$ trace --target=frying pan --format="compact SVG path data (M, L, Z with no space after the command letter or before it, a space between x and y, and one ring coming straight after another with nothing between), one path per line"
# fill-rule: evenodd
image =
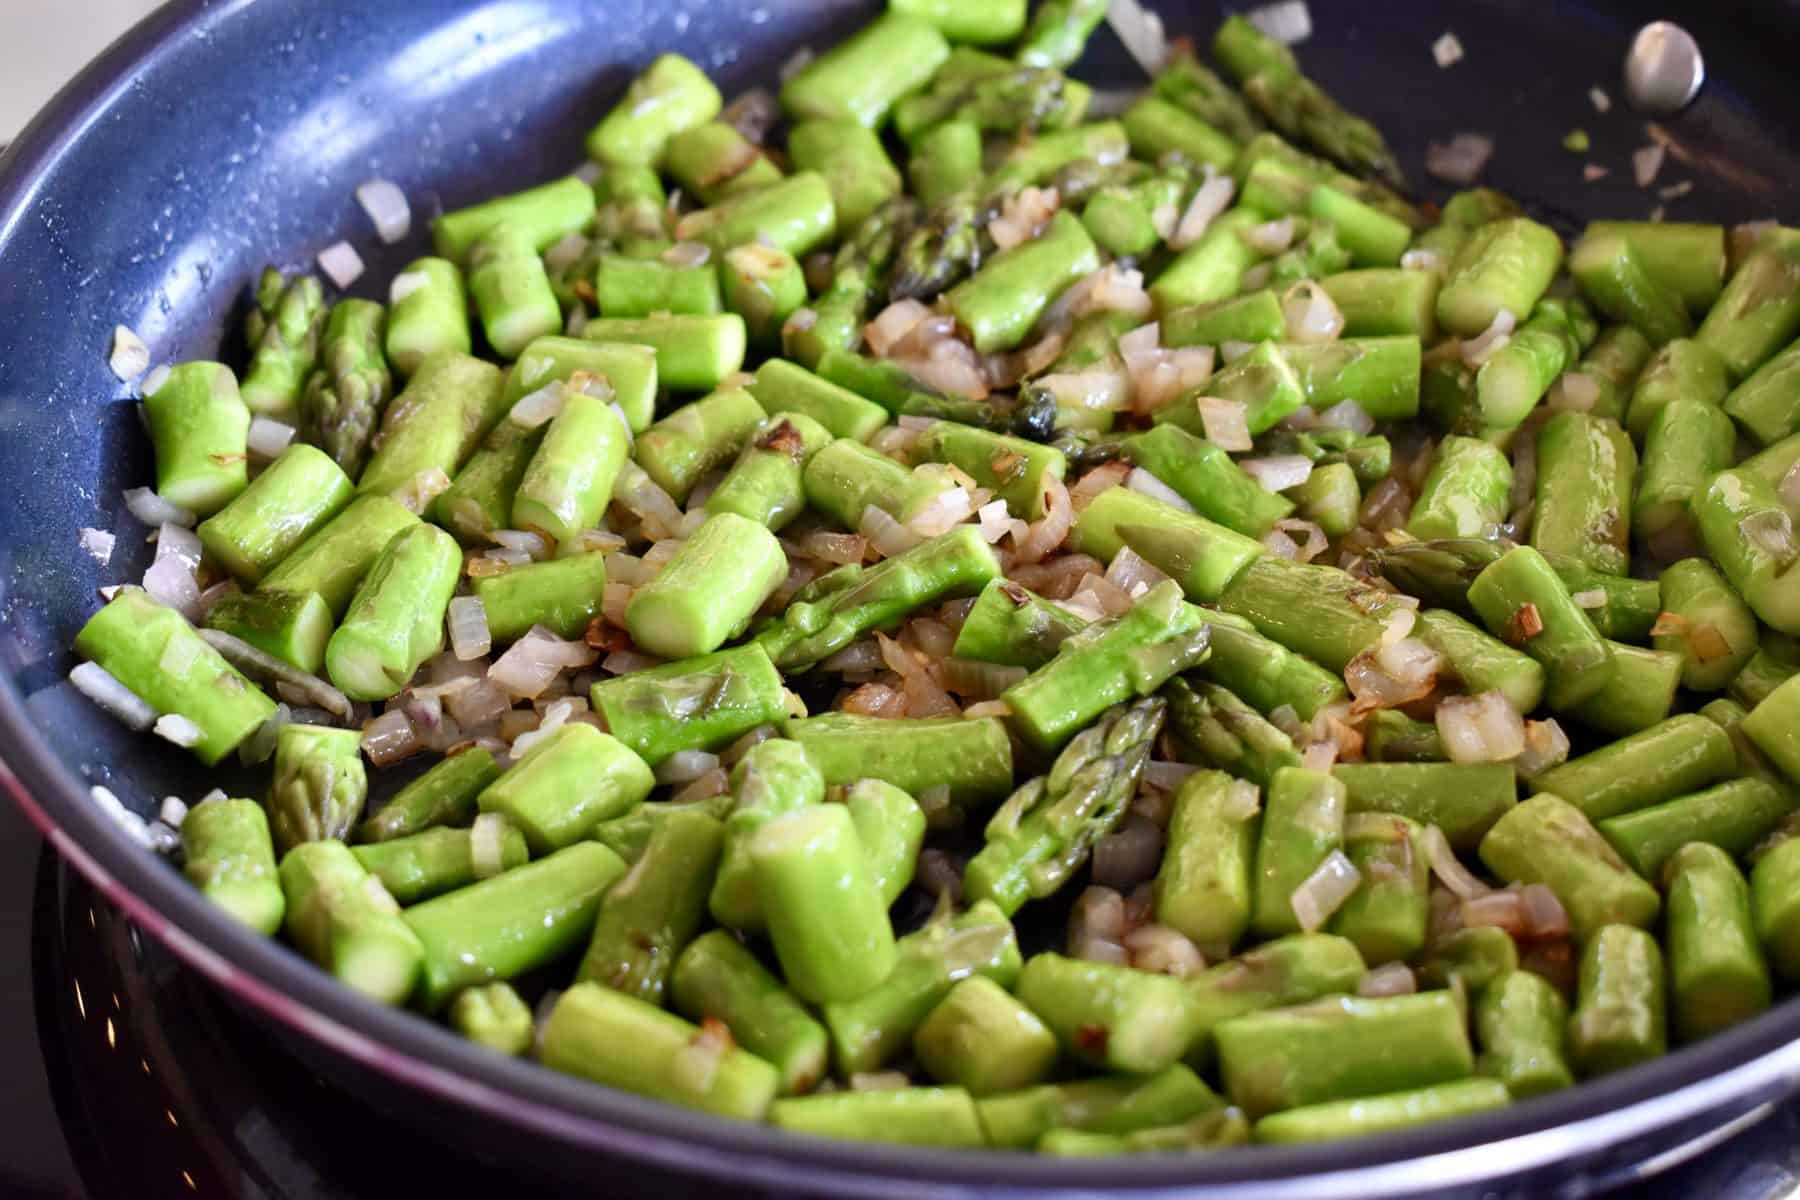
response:
M349 237L371 265L358 290L370 294L424 246L432 213L566 171L580 159L580 137L648 57L670 48L696 59L733 91L764 82L797 47L830 44L877 9L863 0L500 0L462 4L424 0L176 0L146 20L72 83L0 159L0 482L0 749L0 780L61 853L155 936L329 1076L454 1139L614 1193L729 1184L790 1195L946 1197L975 1194L1220 1196L1589 1194L1698 1152L1800 1086L1800 1003L1792 1001L1722 1036L1584 1086L1476 1118L1352 1143L1115 1161L1077 1162L808 1141L662 1106L491 1054L420 1018L361 1000L282 946L250 934L207 906L170 865L132 844L88 797L102 783L145 815L163 794L198 795L219 782L243 795L252 782L203 774L182 751L125 733L68 687L69 643L105 584L139 577L150 557L120 493L151 478L148 451L127 389L105 365L114 323L132 325L162 361L216 356L264 262L302 268L324 245ZM1590 107L1590 84L1619 95L1619 63L1634 28L1668 11L1634 3L1392 0L1366 5L1312 0L1316 35L1302 51L1309 71L1388 132L1423 196L1442 198L1421 171L1426 144L1464 130L1492 133L1499 146L1485 178L1569 229L1589 214L1642 217L1659 201L1631 181L1630 152L1649 140L1641 118ZM1800 0L1714 0L1677 15L1700 40L1710 71L1700 100L1663 126L1676 143L1658 185L1693 179L1692 194L1669 203L1670 218L1731 221L1800 214L1800 108L1782 59L1800 40ZM399 181L414 203L414 232L406 244L380 246L351 196L355 185L377 175ZM1079 74L1105 88L1142 83L1110 32L1101 32ZM1208 36L1223 12L1212 4L1158 3L1172 32ZM1573 127L1587 127L1610 177L1592 184L1558 141ZM119 531L114 558L104 567L78 549L82 526ZM1448 28L1468 50L1462 63L1440 71L1428 48Z

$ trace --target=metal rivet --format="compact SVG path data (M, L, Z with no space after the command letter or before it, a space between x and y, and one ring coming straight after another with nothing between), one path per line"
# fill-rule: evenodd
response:
M1668 21L1655 21L1643 27L1634 38L1626 58L1624 72L1626 97L1633 107L1645 112L1674 113L1685 107L1695 96L1704 82L1705 72L1700 50L1692 35L1680 26Z

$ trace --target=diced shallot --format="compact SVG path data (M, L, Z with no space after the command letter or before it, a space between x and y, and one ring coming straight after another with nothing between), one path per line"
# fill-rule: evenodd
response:
M1359 996L1376 998L1409 995L1417 991L1417 981L1412 969L1403 962L1388 962L1369 971L1359 983L1357 991Z
M719 755L699 750L685 750L675 752L655 767L655 779L660 784L684 784L700 778L718 767L720 763Z
M1029 525L1024 536L1015 540L1015 562L1019 564L1034 564L1042 561L1066 539L1073 526L1074 516L1069 492L1059 478L1047 477L1045 484L1045 516Z
M129 327L119 324L114 329L109 359L109 366L117 378L127 382L138 377L148 370L150 363L150 351L140 337Z
M362 276L365 268L362 258L347 241L339 241L319 252L317 259L318 265L338 289L347 288Z
M1567 760L1570 754L1571 744L1567 734L1553 717L1542 721L1525 721L1524 748L1514 764L1521 775L1528 779Z
M485 879L500 874L504 868L504 836L508 828L506 816L493 812L478 815L471 828L470 846L471 864L477 879Z
M1193 512L1194 508L1182 495L1144 468L1134 466L1125 480L1125 486L1133 490L1152 497L1185 512Z
M489 667L488 678L516 697L532 699L542 694L556 676L566 669L587 667L598 659L598 652L581 641L566 641L535 627Z
M1282 308L1288 335L1294 341L1302 343L1321 343L1333 341L1341 334L1345 326L1345 318L1324 288L1310 279L1294 285L1283 297Z
M1159 924L1150 924L1134 929L1124 936L1123 945L1128 953L1131 967L1183 979L1205 970L1206 960L1196 945L1187 937L1171 927Z
M1267 36L1288 45L1298 44L1310 37L1313 29L1310 11L1304 0L1276 0L1276 1L1251 10L1244 16Z
M1312 473L1313 467L1312 460L1303 455L1293 454L1239 460L1238 465L1261 485L1264 490L1271 493L1279 493L1305 483Z
M1281 533L1292 540L1298 535L1295 547L1294 560L1303 563L1312 562L1329 548L1329 540L1322 527L1313 521L1290 517L1277 519L1271 533Z
M1459 131L1448 144L1433 142L1427 148L1426 169L1429 174L1457 186L1467 186L1477 179L1493 154L1495 146L1493 139L1483 134Z
M1138 0L1113 0L1106 8L1106 19L1130 55L1147 76L1155 76L1167 62L1169 49L1162 21L1157 13L1147 8Z
M1482 365L1497 350L1508 344L1511 334L1516 327L1517 318L1509 309L1500 308L1487 328L1474 338L1466 340L1461 344L1461 354L1466 364L1473 367Z
M1254 444L1248 429L1246 408L1243 403L1209 396L1200 396L1196 400L1206 438L1222 449L1232 452L1250 451Z
M988 223L987 231L1001 250L1020 245L1037 237L1042 228L1058 211L1060 200L1057 190L1026 187L1005 201L1000 216Z
M105 566L109 563L115 547L116 537L111 532L89 527L83 527L78 532L78 541L82 548L100 564Z
M189 811L189 806L177 796L170 795L163 798L158 813L158 819L172 829L180 830Z
M458 596L450 601L448 612L448 636L455 659L466 662L485 656L493 646L484 604L479 596Z
M120 722L137 733L150 728L157 718L155 710L148 704L95 662L82 662L70 671L69 678L75 688Z
M1092 877L1096 884L1125 891L1155 875L1162 859L1164 841L1162 829L1147 819L1136 815L1129 815L1116 832L1098 840L1093 848Z
M1436 725L1450 761L1461 763L1499 762L1514 760L1525 748L1524 721L1516 708L1500 691L1487 691L1471 697L1445 697L1436 710Z
M247 436L247 449L252 456L265 460L272 460L280 456L293 441L298 432L293 425L257 414L251 421Z
M508 420L524 429L535 429L555 418L564 406L566 395L563 381L557 380L537 389L520 399L508 412Z
M200 591L192 567L178 555L159 554L143 577L143 588L153 599L181 613L191 621L198 618Z
M967 489L959 486L940 492L919 509L907 523L910 529L923 537L933 537L948 531L969 518L974 512L970 494Z
M148 526L176 525L182 527L192 527L197 519L196 514L168 502L146 487L126 489L124 496L127 509L135 519Z
M1213 174L1199 188L1183 212L1169 241L1174 248L1183 249L1200 240L1214 220L1229 208L1235 191L1235 181L1228 174Z
M1437 675L1443 664L1442 656L1428 645L1410 637L1404 637L1388 645L1381 645L1357 655L1345 669L1345 679L1359 710L1399 707L1429 695L1436 685Z
M396 501L416 514L424 514L433 500L452 485L448 475L441 467L432 466L417 473L395 496Z
M158 718L153 728L155 734L176 745L185 748L190 748L198 744L204 737L204 732L193 720L179 713L168 713Z
M1455 854L1441 828L1430 824L1425 829L1422 839L1423 846L1430 869L1445 886L1460 899L1466 900L1486 894L1491 889L1465 867Z
M1171 791L1179 787L1182 781L1200 769L1196 766L1184 763L1152 760L1145 765L1143 779L1149 786Z
M1373 432L1376 423L1362 406L1352 400L1345 400L1320 412L1315 423L1315 428L1345 430L1365 436Z
M1563 937L1570 931L1569 916L1562 902L1547 885L1540 883L1527 884L1519 891L1529 933L1534 937L1545 938Z
M924 540L923 536L897 521L885 511L870 503L865 507L857 530L881 558L891 558L919 544Z
M1466 899L1461 906L1461 917L1464 927L1497 926L1516 936L1526 933L1528 929L1523 900L1520 893L1512 890L1498 890Z
M983 701L996 699L1010 687L1024 678L1027 673L1024 668L946 656L939 664L939 677L945 689L968 700Z
M408 235L411 227L411 212L405 193L396 183L383 179L374 179L359 185L355 192L356 198L374 225L380 239L388 245L404 240Z
M375 766L384 767L407 757L423 748L417 733L402 709L391 709L364 726L361 744L364 752Z
M1361 882L1361 876L1356 867L1341 850L1333 850L1320 864L1291 894L1290 903L1294 915L1303 930L1310 933L1319 929L1356 890Z
M864 327L864 337L872 353L878 357L886 357L889 350L921 321L932 315L930 308L918 300L902 299L889 305Z
M1244 232L1244 240L1252 248L1265 255L1276 255L1288 249L1295 235L1295 219L1292 215L1254 226Z
M1553 386L1545 402L1552 408L1591 412L1600 398L1600 382L1594 375L1578 371L1569 371L1561 375Z

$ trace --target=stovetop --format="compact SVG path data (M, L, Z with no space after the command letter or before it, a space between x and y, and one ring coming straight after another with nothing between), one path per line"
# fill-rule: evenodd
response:
M110 907L88 884L49 853L21 813L0 802L0 960L20 965L0 974L0 1066L8 1081L5 1120L0 1122L0 1195L28 1200L113 1200L184 1196L281 1200L358 1200L413 1195L546 1195L560 1189L530 1180L516 1164L483 1163L371 1110L362 1100L324 1083ZM1645 1184L1614 1194L1625 1200L1779 1200L1800 1195L1800 1101L1777 1110L1759 1124Z

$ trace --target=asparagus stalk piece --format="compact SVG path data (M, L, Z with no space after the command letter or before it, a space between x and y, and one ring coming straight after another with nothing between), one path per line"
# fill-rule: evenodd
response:
M1694 842L1680 848L1666 861L1668 881L1667 938L1671 1015L1682 1040L1695 1041L1759 1014L1772 1002L1769 973L1752 925L1750 887L1728 853L1715 845Z
M1117 619L1099 623L1068 640L1052 660L1002 693L1015 729L1036 746L1046 751L1060 748L1107 707L1151 694L1174 675L1204 660L1207 648L1207 631L1197 612L1181 600L1179 587L1167 580L1144 595L1133 609Z
M1542 792L1512 809L1480 840L1480 860L1508 883L1543 883L1553 891L1569 913L1571 928L1577 939L1587 939L1606 926L1617 923L1644 926L1653 922L1661 906L1656 890L1635 873L1578 809L1554 795Z
M788 562L779 542L763 525L730 511L711 514L677 551L657 577L635 590L626 611L626 622L635 643L653 653L677 660L708 654L745 631L754 615L787 577ZM733 581L730 587L713 586L721 580Z
M358 860L403 906L421 902L521 866L529 859L524 836L499 816L486 816L480 833L470 829L432 828L408 836L351 847Z
M893 1089L778 1099L771 1107L768 1119L778 1128L821 1137L943 1147L979 1148L984 1142L972 1095L962 1087Z
M918 17L899 11L890 11L813 61L783 85L780 99L791 118L849 121L876 129L896 101L925 84L949 56L949 45L937 28Z
M473 592L481 601L492 641L499 643L516 640L538 625L563 638L578 638L601 612L606 581L604 557L597 553L584 553L516 566L503 573L473 580Z
M1252 1013L1221 1023L1214 1032L1224 1084L1232 1101L1253 1117L1294 1108L1452 1082L1473 1074L1474 1058L1462 1007L1449 991L1384 998L1335 997L1317 1000L1301 1006Z
M483 789L476 802L483 813L499 813L523 831L535 855L565 848L586 838L599 823L629 811L648 795L655 783L650 768L627 746L591 725L577 722L563 725L540 739L503 775Z
M812 598L801 592L780 617L755 637L778 666L785 670L803 669L843 649L865 633L890 626L915 610L942 599L974 594L1002 575L997 557L975 527L964 525L928 540L867 570L852 565L825 577L835 585Z
M1095 842L1111 833L1123 818L1163 722L1165 703L1155 697L1115 709L1076 736L1057 757L1050 773L1024 785L997 810L985 829L985 845L965 869L965 894L993 902L1010 917L1030 898L1043 898L1059 890L1084 864Z
M1338 936L1324 933L1294 934L1269 941L1203 971L1189 981L1190 1000L1195 1016L1195 1037L1186 1058L1194 1067L1210 1065L1214 1050L1213 1034L1221 1023L1249 1013L1311 1001L1327 995L1353 991L1366 971L1365 963L1354 944Z
M433 525L415 524L395 534L370 567L350 603L341 625L327 644L326 661L331 681L355 700L386 700L399 693L426 659L438 653L444 643L444 618L461 569L462 553L454 540Z
M214 766L275 713L275 704L202 639L179 613L154 601L141 589L127 586L85 623L74 640L76 652L105 670L159 714L180 714L199 728L200 738L189 749L206 765ZM186 664L178 673L164 666L172 662Z
M1511 970L1497 978L1480 992L1473 1016L1479 1053L1477 1073L1497 1079L1515 1099L1520 1099L1571 1086L1574 1080L1563 1049L1569 1007L1561 992L1543 976L1529 971Z
M1171 1067L1180 1059L1192 1035L1191 1007L1183 983L1173 977L1121 966L1070 959L1054 953L1042 953L1031 958L1018 978L1017 997L1054 1032L1065 1053L1088 1065L1131 1074L1150 1075Z
M308 379L300 401L300 436L319 446L352 478L361 473L382 412L393 393L392 376L382 347L387 314L382 305L368 300L346 299L332 307L324 329L317 367Z
M428 357L448 352L468 354L473 346L465 281L459 265L445 258L426 257L413 261L395 278L384 344L388 361L402 374L410 377Z
M311 275L299 275L288 281L277 268L266 266L257 285L253 306L245 321L246 340L253 352L241 386L242 400L252 413L290 422L297 414L300 395L317 358L326 314L322 285Z
M824 1028L776 977L749 951L724 931L714 930L692 941L677 959L669 982L674 1009L699 1024L711 1019L724 1022L735 1040L743 1049L774 1065L780 1074L780 1095L808 1093L823 1078L827 1067L828 1039Z
M1405 1129L1504 1107L1511 1097L1503 1083L1486 1079L1468 1079L1371 1097L1306 1105L1264 1117L1253 1125L1253 1136L1258 1142L1293 1143L1330 1140Z
M462 825L472 821L478 812L477 797L485 787L499 777L501 770L488 749L476 745L445 758L400 790L355 829L357 842L376 843L410 836L434 827Z
M1111 1076L1049 1084L977 1099L977 1109L988 1144L997 1149L1029 1149L1053 1129L1115 1137L1174 1124L1224 1110L1224 1101L1187 1066L1178 1064L1149 1077Z
M240 922L271 936L281 927L287 904L279 879L267 820L262 806L250 799L221 799L196 805L182 822L183 873L208 900Z
M978 901L965 913L952 917L946 912L934 915L922 928L898 940L896 966L878 985L854 999L824 1003L820 1011L831 1037L833 1060L844 1074L876 1070L907 1046L915 1031L957 981L979 973L1010 989L1019 977L1021 958L1013 927L992 903Z
M1169 727L1173 744L1185 758L1225 771L1267 788L1284 769L1298 767L1301 759L1288 735L1227 689L1216 684L1176 678L1162 689L1170 708Z
M680 750L714 750L760 726L775 723L786 714L782 678L760 646L751 644L598 681L590 691L593 707L603 713L613 735L653 766Z
M1577 1001L1568 1024L1569 1055L1578 1072L1585 1076L1607 1073L1659 1056L1666 1048L1666 1005L1663 958L1654 936L1625 924L1609 924L1595 930L1584 946L1580 965Z
M521 1056L531 1049L535 1034L532 1012L511 985L503 981L466 989L457 994L446 1014L451 1026L470 1040L503 1054Z
M976 1097L1032 1085L1046 1078L1055 1064L1059 1052L1055 1035L1030 1009L993 981L977 974L957 983L916 1032L913 1043L917 1057L930 1075L943 1084L962 1087Z
M275 841L284 852L305 842L344 839L362 812L369 786L361 758L361 731L289 723L277 733L274 772L268 804Z
M310 444L296 443L287 449L228 504L201 523L196 530L207 555L247 585L255 585L289 553L346 507L355 492L349 479L331 458Z
M874 886L868 860L846 808L820 805L780 816L752 835L746 847L758 896L783 973L798 995L815 1003L853 999L879 984L895 966L898 954L885 906Z
M398 905L341 841L313 841L294 848L281 861L280 877L286 900L285 932L300 950L352 989L383 1003L398 1004L409 998L419 980L425 951L419 938L401 917Z
M479 242L504 225L513 227L530 243L535 253L543 251L567 234L582 229L594 217L596 205L593 189L574 175L441 215L433 223L432 230L435 249L444 259L462 263L470 257Z
M578 983L560 995L544 1029L540 1060L549 1067L652 1098L722 1116L758 1121L768 1112L779 1087L779 1074L769 1063L733 1045L724 1031L695 1026L636 998L590 982Z
M748 846L749 839L766 824L781 816L823 803L825 792L824 778L799 742L771 739L753 746L733 769L730 782L734 802L726 824L721 861L710 891L709 909L716 921L742 931L760 931L766 926Z
M603 898L592 937L576 978L581 981L593 981L653 1004L662 1005L676 959L699 930L725 834L719 821L703 812L686 810L673 812L654 829L640 857Z
M206 614L205 627L229 634L309 674L320 674L333 624L330 608L317 592L262 592L234 593L221 597Z
M159 387L145 397L144 410L155 455L157 495L171 503L204 516L218 511L247 487L247 437L251 416L230 369L218 363L192 362L175 365Z
M439 1011L462 989L498 980L508 981L571 953L592 930L602 896L626 871L626 865L611 850L594 842L578 842L536 861L406 909L403 917L425 947L424 972L419 1002L428 1011Z
M715 86L700 67L678 54L659 55L632 83L620 101L586 137L588 155L601 163L653 165L660 160L670 139L678 133L711 120L722 109L723 99Z

